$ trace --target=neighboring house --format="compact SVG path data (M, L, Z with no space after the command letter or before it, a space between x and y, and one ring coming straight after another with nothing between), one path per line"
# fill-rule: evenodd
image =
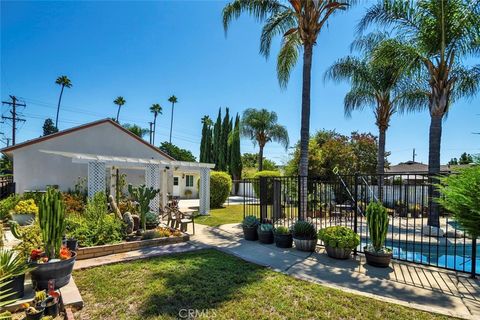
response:
M30 190L44 190L49 186L55 186L64 191L74 188L80 178L85 180L89 174L89 164L96 155L106 168L105 180L105 186L111 186L114 181L115 172L118 168L120 174L125 174L127 183L136 185L145 184L147 163L151 158L162 171L159 175L167 178L163 189L167 191L165 197L169 195L184 197L186 189L191 191L190 197L195 198L199 197L198 181L200 177L201 168L210 169L213 165L190 162L179 162L110 119L104 119L17 144L6 148L1 151L13 160L14 181L16 185L16 192L20 194ZM80 160L89 158L90 162Z
M406 161L408 162L403 162L396 165L391 166L385 170L385 173L392 174L417 174L428 173L428 165L422 163L411 161ZM450 173L452 169L449 165L441 165L440 169L441 173Z

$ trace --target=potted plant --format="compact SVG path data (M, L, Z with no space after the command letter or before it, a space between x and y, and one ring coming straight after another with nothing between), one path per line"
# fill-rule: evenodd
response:
M3 285L0 286L0 291L7 291L13 293L5 297L0 297L0 301L9 300L14 300L22 298L24 295L24 288L25 274L31 270L26 262L15 251L11 250L4 249L0 249L0 278L3 278L4 276L8 276L5 280Z
M20 200L15 206L13 210L12 216L12 220L16 222L21 226L24 226L32 223L35 219L36 214L38 214L38 208L33 199L29 199L25 200Z
M314 252L316 247L317 241L317 233L314 225L310 222L303 220L298 220L292 227L292 234L296 249L300 251Z
M154 212L151 211L147 212L145 217L146 221L146 228L147 230L154 229L158 226L159 222L158 219L158 215Z
M43 305L38 305L36 306L28 306L25 310L26 318L24 319L29 320L40 320L44 316L44 312L45 308Z
M281 226L280 226L274 229L274 238L276 246L280 248L291 248L293 243L293 240L292 235L290 231L287 227Z
M41 305L45 308L44 311L44 315L54 317L58 316L59 312L59 307L60 293L56 291L51 291L47 294L43 291L38 291L40 292L36 292L35 296L36 300L38 295L38 300Z
M260 242L266 244L270 244L274 243L273 229L273 225L268 223L262 223L257 227L258 238Z
M259 220L254 216L250 215L245 217L242 223L242 226L245 240L251 241L255 241L258 240L257 228L259 224Z
M367 206L366 215L370 239L370 244L364 247L365 256L368 264L379 267L388 267L392 258L392 251L384 246L385 241L388 230L389 219L387 211L381 202L372 202Z
M318 238L324 242L325 247L328 256L333 258L340 259L348 259L353 249L360 244L360 239L359 235L349 228L342 226L333 226L322 229L318 232Z
M39 207L39 221L43 245L43 249L36 249L32 250L30 257L31 264L36 267L31 273L33 286L38 290L44 290L48 288L48 282L53 279L55 289L61 288L69 283L76 256L76 252L70 250L66 247L62 246L62 239L65 232L65 206L60 192L54 189L50 188L42 197Z

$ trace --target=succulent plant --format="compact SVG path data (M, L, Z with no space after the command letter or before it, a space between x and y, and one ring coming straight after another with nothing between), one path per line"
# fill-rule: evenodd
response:
M42 238L44 245L45 252L50 259L57 257L60 252L60 248L62 244L63 235L65 234L66 223L65 216L65 205L62 199L61 192L50 187L44 195L43 195L39 205L39 220Z
M263 223L259 225L257 230L259 231L257 232L265 232L263 233L269 232L273 232L273 228L274 229L272 224L267 223Z
M44 290L40 290L42 291L37 291L35 292L34 301L38 304L46 300L47 296L46 291Z
M137 187L133 187L132 185L128 185L128 190L131 196L139 203L140 207L140 218L143 230L146 230L146 216L150 209L150 202L155 198L159 191L151 187L147 187L144 185Z
M366 215L371 245L376 252L384 250L384 244L388 230L389 219L388 214L386 209L381 202L373 202L373 201L369 203L366 211Z
M292 234L294 238L304 240L312 240L317 239L317 233L314 225L310 222L302 220L298 220L292 227Z
M31 270L25 260L20 256L13 250L4 249L0 249L0 277L8 276L11 277L19 276L26 273Z
M360 239L359 235L349 228L342 226L333 226L319 230L318 235L319 239L323 241L325 245L334 248L354 249L356 247L360 244Z
M246 228L255 228L259 225L259 221L255 216L251 215L245 217L242 223L242 226Z
M274 233L278 235L287 235L291 234L291 232L287 227L283 226L280 226L274 229Z

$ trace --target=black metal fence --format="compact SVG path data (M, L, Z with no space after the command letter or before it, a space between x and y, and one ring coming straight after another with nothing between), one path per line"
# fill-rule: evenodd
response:
M299 219L310 220L318 230L325 227L342 225L350 228L360 235L361 241L355 252L363 252L363 247L370 241L365 216L366 207L371 200L381 200L389 213L389 230L385 245L391 249L395 259L469 273L473 276L480 273L480 251L476 244L476 239L469 238L448 212L441 209L438 221L440 228L429 227L428 218L432 210L432 203L429 197L429 189L437 179L425 174L386 174L381 177L360 175L337 176L327 179L304 177L272 177L256 179L243 179L238 186L239 195L243 196L244 215L254 215L263 220L268 220L276 226L282 225L290 227ZM302 205L300 193L306 182L307 202Z
M7 176L0 176L0 199L3 199L14 193L15 193L15 184L13 181L13 176L9 175L5 175Z

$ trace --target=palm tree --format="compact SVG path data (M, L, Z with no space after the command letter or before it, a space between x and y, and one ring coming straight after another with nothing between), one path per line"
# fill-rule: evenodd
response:
M121 126L137 136L141 138L142 138L150 131L147 129L141 128L141 127L135 124L132 125L127 123Z
M277 76L281 87L285 88L287 84L292 70L295 65L303 48L303 70L300 145L300 156L299 175L305 178L308 174L308 152L310 117L311 75L313 48L317 41L317 37L332 14L339 10L348 9L350 0L339 1L331 0L289 0L287 4L280 0L234 0L223 8L223 25L226 32L231 21L237 18L245 11L259 21L265 21L260 38L260 53L268 58L273 38L277 36L282 36L282 41L277 60ZM307 180L302 178L302 183L300 200L301 204L300 217L305 217L307 204Z
M289 144L289 139L286 127L277 123L278 118L275 112L270 112L265 109L257 109L249 108L244 111L241 124L241 131L242 135L250 139L259 146L258 167L259 172L263 170L263 153L265 145L269 142L274 141L279 143L287 149Z
M174 108L175 103L179 102L178 101L176 96L175 95L171 95L173 96L169 97L168 101L172 103L171 118L170 134L169 139L169 143L171 143L172 137L173 120Z
M119 117L120 109L126 102L126 100L121 96L119 96L112 102L118 106L117 114L115 122L116 120L117 124L119 121Z
M161 104L152 104L152 106L150 108L150 113L151 111L154 115L153 128L153 133L152 144L155 144L156 125L156 119L159 114L162 114L162 107L159 105Z
M429 85L428 102L424 107L428 107L431 119L429 133L429 174L436 177L440 172L440 151L443 119L450 109L452 103L463 97L472 97L478 90L480 86L480 65L468 67L462 63L465 58L480 53L480 8L479 1L461 0L420 0L416 2L396 0L385 0L368 9L366 14L359 23L359 31L364 30L373 23L377 23L386 27L392 27L396 33L396 37L387 42L376 52L377 59L387 60L403 55L408 63L410 73L416 73ZM427 223L431 226L439 227L439 204L434 199L438 198L439 192L437 187L430 187L430 212ZM439 181L434 177L434 184Z
M377 173L381 182L385 167L385 155L386 133L392 116L398 110L413 109L427 101L425 90L413 85L404 72L405 61L401 61L401 56L393 60L381 61L372 58L376 48L381 45L387 35L379 33L372 33L353 42L351 48L360 51L363 55L362 57L348 56L337 61L326 71L325 78L338 82L348 80L351 85L350 91L345 95L344 102L345 115L349 118L354 110L362 110L366 107L372 107L379 132L379 137L377 157Z
M59 76L56 80L55 83L61 86L61 90L58 102L57 111L56 116L55 127L58 128L58 122L60 106L63 93L65 87L67 88L71 88L72 86L71 80L66 76L64 74L63 76Z

